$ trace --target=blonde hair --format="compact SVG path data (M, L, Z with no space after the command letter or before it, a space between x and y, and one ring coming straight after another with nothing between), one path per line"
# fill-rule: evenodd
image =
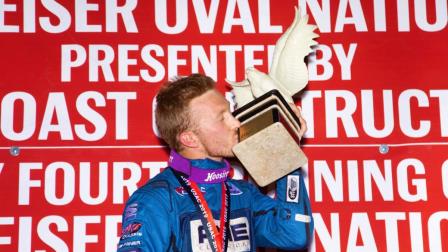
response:
M157 104L155 114L157 127L162 138L169 146L171 148L180 151L182 147L178 140L178 135L184 131L193 127L190 118L189 109L189 105L192 99L200 96L210 90L214 89L215 85L215 81L209 77L201 74L193 74L189 76L177 78L176 80L167 82L160 89L156 97Z

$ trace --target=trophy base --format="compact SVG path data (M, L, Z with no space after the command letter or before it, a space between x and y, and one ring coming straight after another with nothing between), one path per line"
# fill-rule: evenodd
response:
M276 122L259 131L233 147L233 152L254 180L259 186L263 187L290 173L307 163L307 158L299 146L297 142L291 135L281 122Z

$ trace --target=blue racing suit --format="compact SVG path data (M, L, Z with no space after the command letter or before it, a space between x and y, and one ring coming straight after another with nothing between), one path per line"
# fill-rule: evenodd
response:
M174 171L168 167L132 194L126 204L122 221L122 232L118 247L118 252L145 251L210 251L210 245L200 219L200 212L174 175ZM300 176L286 192L286 176L277 182L276 199L271 198L261 193L257 187L247 181L228 179L226 183L230 192L230 214L228 246L227 251L256 251L256 247L271 247L285 249L298 249L307 247L313 233L313 223L309 201L303 179L299 170L294 172ZM219 223L221 203L221 188L220 183L214 184L198 184L217 223ZM222 163L208 159L192 160L195 166L205 169L213 169L219 167ZM286 202L287 193L293 198L298 197L298 202Z

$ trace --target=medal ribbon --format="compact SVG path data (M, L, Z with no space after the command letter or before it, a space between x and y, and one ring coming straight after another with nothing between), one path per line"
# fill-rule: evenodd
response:
M202 214L201 219L203 226L212 249L215 252L223 252L227 250L227 236L229 228L229 221L230 207L229 200L230 196L229 191L225 182L221 182L221 201L220 224L220 232L219 232L210 209L200 189L196 183L186 178L177 172L175 170L174 173L179 182L182 186L188 193L195 205Z

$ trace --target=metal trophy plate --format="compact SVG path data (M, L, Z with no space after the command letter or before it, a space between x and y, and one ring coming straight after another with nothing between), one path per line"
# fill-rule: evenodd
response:
M300 124L299 120L290 107L277 90L272 90L238 109L232 113L241 123L239 130L239 143L235 145L232 149L235 155L259 186L265 186L292 172L307 162L307 158L300 148L299 142L300 138L299 136Z

